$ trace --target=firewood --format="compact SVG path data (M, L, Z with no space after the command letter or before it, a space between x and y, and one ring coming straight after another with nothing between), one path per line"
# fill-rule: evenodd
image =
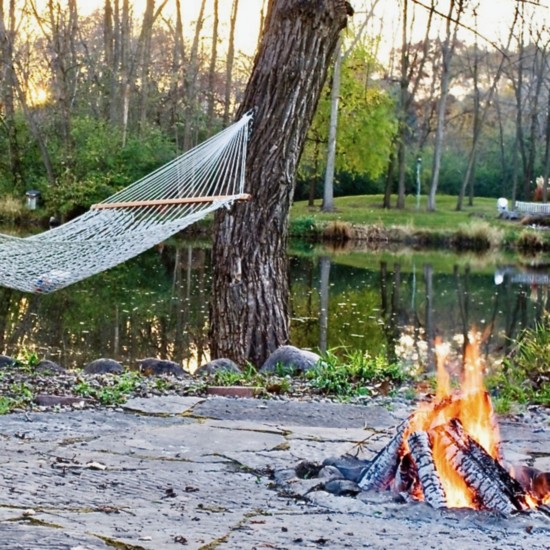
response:
M480 507L508 514L527 508L524 491L520 484L509 475L507 471L482 448L478 443L465 433L460 422L455 418L446 424L433 429L434 432L438 432L447 445L447 458L450 463L461 476L469 487L474 491Z
M399 450L403 442L403 436L409 421L408 419L399 425L394 436L388 444L378 453L365 470L358 482L359 487L363 490L383 490L388 489L394 478L399 464Z
M412 458L415 462L425 501L436 509L445 508L447 505L446 495L435 466L432 450L432 444L429 434L424 431L417 431L410 435L407 440Z

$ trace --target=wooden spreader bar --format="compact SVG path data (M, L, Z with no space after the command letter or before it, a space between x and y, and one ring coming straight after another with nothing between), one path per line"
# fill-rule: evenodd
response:
M202 203L211 202L233 198L238 201L247 201L251 199L251 195L247 193L243 193L238 195L222 195L214 196L192 197L172 199L159 199L135 201L104 203L93 204L90 209L95 210L121 208L143 207L156 206L168 206L182 204Z

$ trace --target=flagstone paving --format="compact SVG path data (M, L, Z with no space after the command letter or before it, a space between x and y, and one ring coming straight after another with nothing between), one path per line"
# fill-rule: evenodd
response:
M0 547L11 550L60 549L75 550L116 549L142 550L203 549L373 548L442 549L548 549L550 537L550 519L539 513L503 518L491 513L459 510L436 511L421 503L405 504L395 501L390 494L364 493L355 498L338 497L317 489L313 480L300 480L283 492L274 485L272 472L292 468L302 460L316 461L354 451L367 458L386 443L394 427L410 413L407 402L398 402L390 409L366 401L364 405L309 401L179 397L174 396L131 400L122 408L17 413L1 417L0 442L2 461L0 483ZM546 414L529 413L522 418L510 419L500 423L506 458L550 471L550 427Z

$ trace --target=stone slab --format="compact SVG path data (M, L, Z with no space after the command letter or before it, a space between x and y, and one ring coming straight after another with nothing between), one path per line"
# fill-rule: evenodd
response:
M0 418L0 547L18 550L102 550L108 548L131 548L135 550L282 548L401 548L412 550L443 548L548 549L550 519L536 514L505 518L474 511L436 511L423 504L398 503L388 494L360 494L360 498L336 497L318 489L312 480L296 481L287 492L274 489L272 470L291 469L301 460L319 460L358 448L368 458L390 438L394 427L409 413L401 407L392 411L374 404L352 405L319 402L275 401L213 397L205 399L154 399L151 403L135 402L129 408L11 414ZM532 464L550 449L548 424L527 419L515 422L507 420L501 425L505 449Z

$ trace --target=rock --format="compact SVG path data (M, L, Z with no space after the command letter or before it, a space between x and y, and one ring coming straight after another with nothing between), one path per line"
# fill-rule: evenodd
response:
M105 358L101 358L93 361L87 365L82 371L86 374L121 374L124 369L120 363L112 359Z
M288 345L280 347L271 354L260 369L260 373L272 373L281 371L283 374L301 372L305 372L313 368L321 359L319 355L313 352Z
M15 365L16 364L16 360L11 357L4 355L0 355L0 368L10 367Z
M34 368L35 372L43 374L63 374L67 372L66 369L61 366L57 363L50 360L44 359L39 362Z
M139 361L140 374L147 376L171 375L180 378L185 377L185 372L181 366L176 362L154 358L146 358Z
M337 468L345 479L356 482L360 479L364 469L368 466L369 462L349 455L345 455L337 457L332 457L328 458L323 461L323 466L331 466Z
M361 490L358 485L354 482L348 480L340 479L335 479L325 483L324 488L325 491L337 496L355 496L361 492Z
M91 401L87 400L82 397L78 397L61 395L56 395L40 394L35 397L34 401L37 405L45 407L66 406L82 405Z
M213 375L219 372L230 372L239 374L242 372L238 365L230 359L226 358L220 358L211 361L201 366L195 371L195 375L200 376L209 375Z

